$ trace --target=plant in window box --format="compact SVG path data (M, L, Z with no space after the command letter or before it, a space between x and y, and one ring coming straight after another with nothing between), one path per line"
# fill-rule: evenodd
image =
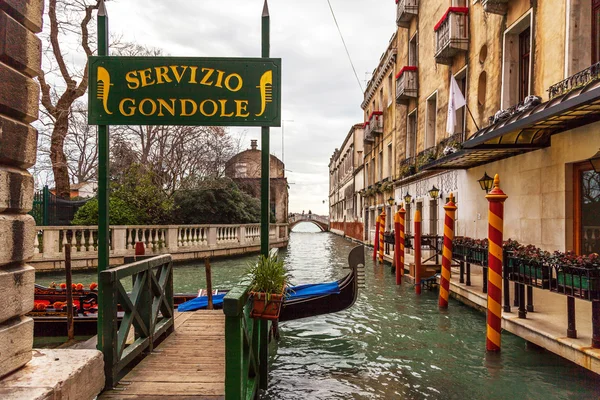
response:
M258 262L249 268L248 273L251 279L250 292L253 307L250 316L253 318L271 320L277 320L279 316L285 295L285 289L290 279L290 275L285 266L283 261L278 259L277 254L270 254L269 257L260 256Z

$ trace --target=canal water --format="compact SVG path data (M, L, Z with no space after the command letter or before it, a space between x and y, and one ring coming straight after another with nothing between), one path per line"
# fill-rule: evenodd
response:
M448 312L439 312L437 305L437 292L424 291L418 298L412 286L407 284L397 287L388 267L374 266L367 254L366 285L354 306L345 312L282 323L280 343L272 344L269 388L266 397L270 399L552 399L600 399L600 377L549 352L529 348L524 340L504 332L502 354L485 355L485 315L451 299ZM293 284L336 280L346 274L347 256L354 244L333 234L318 232L318 228L309 223L298 225L290 236L289 248L281 253L294 276ZM237 282L255 256L213 262L213 286L227 289ZM175 292L193 292L206 285L203 263L175 267ZM37 282L43 284L65 281L60 274L37 276ZM76 273L73 282L89 283L95 280L94 274Z

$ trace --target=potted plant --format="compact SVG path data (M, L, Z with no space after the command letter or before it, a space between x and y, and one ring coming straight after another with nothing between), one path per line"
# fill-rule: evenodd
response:
M277 254L272 254L267 257L261 255L257 263L249 268L249 274L252 280L250 287L250 296L252 300L253 306L250 317L259 319L274 320L278 319L285 294L285 288L289 280L290 275L284 265L283 261L278 259Z

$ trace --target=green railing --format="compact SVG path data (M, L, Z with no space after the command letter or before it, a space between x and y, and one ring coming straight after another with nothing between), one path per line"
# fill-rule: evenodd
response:
M267 321L250 318L251 305L248 294L250 281L244 280L228 292L224 299L223 309L226 317L225 327L226 363L225 388L225 399L230 400L247 400L257 398L259 390L267 388L268 368L268 340L271 323Z
M171 255L163 255L146 260L103 271L99 273L103 289L102 303L98 306L103 308L102 343L101 349L104 357L106 384L107 389L111 388L118 382L127 366L144 352L152 351L156 342L163 334L173 332L174 326L173 275ZM121 280L131 278L132 288L129 293L125 289ZM130 329L133 325L134 337L129 337Z

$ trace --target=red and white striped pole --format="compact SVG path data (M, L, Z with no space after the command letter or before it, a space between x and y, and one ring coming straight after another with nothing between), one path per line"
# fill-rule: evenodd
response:
M414 222L414 235L413 240L415 272L415 293L419 295L421 294L421 238L422 220L421 211L417 209L415 213Z
M448 308L449 300L452 255L455 224L455 215L457 207L454 202L454 197L452 193L450 194L448 203L444 207L445 213L444 230L441 277L440 282L439 303L439 307L443 309Z
M373 261L376 261L377 257L378 250L379 244L380 224L380 219L379 215L377 215L376 220L376 225L374 241L373 246L374 246Z
M383 264L384 260L384 235L386 223L386 216L385 209L383 209L381 214L379 218L380 218L380 224L379 245L379 263Z
M404 249L405 231L404 233L405 216L406 212L402 206L395 215L395 253L396 275L396 284L399 285L402 283L402 277L404 273Z
M489 248L488 253L488 295L487 318L487 328L486 351L500 351L501 346L502 278L503 250L503 231L504 203L508 196L500 189L500 184L499 175L496 174L494 180L494 187L486 197L489 203L489 209L488 220L489 224L488 233Z

